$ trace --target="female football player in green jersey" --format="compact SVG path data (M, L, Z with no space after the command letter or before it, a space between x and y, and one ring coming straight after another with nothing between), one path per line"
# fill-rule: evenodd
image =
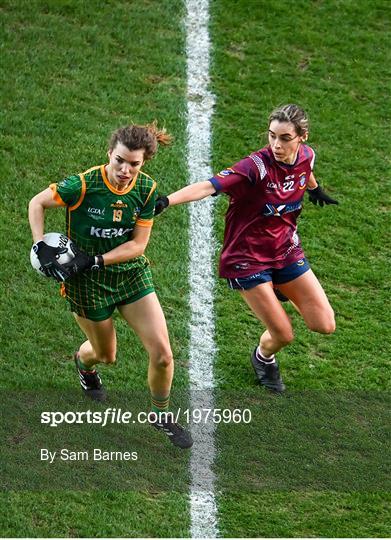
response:
M95 368L97 363L114 364L116 356L116 335L112 317L115 307L139 337L149 355L148 381L152 397L152 408L155 413L166 412L168 408L174 365L165 318L154 289L149 263L144 255L150 236L153 220L156 195L156 182L141 170L144 163L154 157L159 145L168 145L172 137L154 123L143 126L133 125L117 129L111 136L108 153L109 164L93 167L82 173L70 176L39 193L31 201L29 207L29 219L36 252L45 274L62 282L62 294L67 298L76 321L87 338L75 355L75 362L83 392L93 399L101 401L106 398L100 377ZM75 243L75 257L69 264L61 265L57 262L58 250L44 243L44 216L46 209L66 207L67 236ZM174 445L186 448L192 445L190 433L163 415L152 425L168 435Z

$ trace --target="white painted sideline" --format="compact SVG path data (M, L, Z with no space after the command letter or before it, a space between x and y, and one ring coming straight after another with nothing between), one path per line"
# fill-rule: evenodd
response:
M215 245L213 234L213 199L209 198L189 205L190 218L189 245L190 260L189 267L191 320L190 323L190 352L189 365L190 387L190 406L192 410L199 408L214 408L213 390L214 386L213 367L216 350L214 338L215 327L213 301L214 293L214 277L213 260ZM215 97L208 91L209 79L209 50L210 46L208 30L209 15L208 0L186 0L186 10L187 96L188 118L187 126L188 142L188 162L189 184L212 177L210 164L211 148L211 119ZM191 538L216 538L218 534L217 511L214 493L215 477L212 468L215 456L214 433L214 424L209 422L205 424L193 424L191 428L194 441L190 460L191 474L190 510L191 514Z

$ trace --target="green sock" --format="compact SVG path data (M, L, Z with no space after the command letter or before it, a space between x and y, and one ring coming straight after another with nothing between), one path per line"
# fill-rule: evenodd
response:
M157 414L168 411L170 398L170 394L169 396L163 398L159 396L160 397L155 397L155 396L151 394L151 401L152 405L151 410Z
M81 360L79 355L77 362L78 360L78 366L81 370L86 371L94 371L94 366L86 366Z

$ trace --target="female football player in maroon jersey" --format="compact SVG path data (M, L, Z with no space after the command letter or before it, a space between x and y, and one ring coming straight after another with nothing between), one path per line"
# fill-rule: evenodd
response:
M259 382L272 391L281 392L285 389L276 359L275 354L294 339L291 321L277 298L289 299L301 315L310 330L326 334L334 333L335 327L334 312L321 285L306 260L297 231L297 219L301 211L304 194L308 188L310 202L321 205L339 204L327 195L318 184L312 172L315 158L314 150L304 143L308 137L309 125L306 113L297 105L289 104L275 109L269 117L268 130L269 144L209 179L186 187L168 196L161 196L156 201L155 216L169 206L199 200L211 195L225 193L231 198L226 215L224 241L220 259L220 276L227 279L229 287L238 290L250 308L266 327L251 357L251 361Z

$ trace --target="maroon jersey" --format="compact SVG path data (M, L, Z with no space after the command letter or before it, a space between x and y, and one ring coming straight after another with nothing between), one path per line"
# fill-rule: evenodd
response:
M245 277L268 268L282 268L304 257L297 231L296 223L302 207L302 201L313 166L315 157L314 151L307 145L301 144L295 163L291 165L276 161L269 146L250 155L229 168L220 172L210 179L217 192L227 193L231 199L226 215L226 222L223 247L220 260L220 276L230 278Z

